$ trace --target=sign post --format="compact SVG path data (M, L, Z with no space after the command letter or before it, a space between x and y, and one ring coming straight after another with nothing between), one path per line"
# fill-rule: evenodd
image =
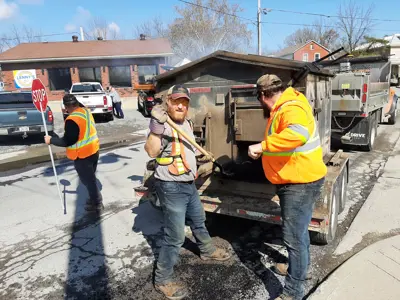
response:
M32 97L33 103L37 109L41 112L42 118L43 123L45 131L45 134L48 135L48 132L46 122L44 115L44 113L47 109L48 99L45 87L44 86L40 79L34 79L32 82ZM54 174L55 174L56 181L58 192L62 205L64 212L65 215L66 213L66 208L64 204L63 198L61 194L58 178L53 156L50 145L48 145L48 147L51 159Z

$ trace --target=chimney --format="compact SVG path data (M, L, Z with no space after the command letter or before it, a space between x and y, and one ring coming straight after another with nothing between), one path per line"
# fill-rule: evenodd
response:
M146 35L142 34L140 34L140 40L146 40Z
M100 36L96 39L100 41L104 39Z
M72 37L72 41L74 42L78 42L78 36L74 35Z

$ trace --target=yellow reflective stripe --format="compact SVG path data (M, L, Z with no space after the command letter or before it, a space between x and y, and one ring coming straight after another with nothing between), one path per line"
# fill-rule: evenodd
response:
M67 148L74 150L75 149L79 149L92 143L98 139L98 137L96 133L95 134L87 139L85 139L81 141L79 141L73 145Z
M157 157L156 160L158 164L163 165L168 165L172 163L173 163L173 157Z
M320 143L319 136L317 136L310 140L304 145L296 148L291 151L281 152L271 152L265 151L264 150L263 155L268 156L288 156L292 155L296 153L300 154L304 154L312 152L320 148Z
M289 125L288 128L289 129L294 133L302 138L303 143L305 143L309 140L310 136L309 132L307 128L299 124L291 124L293 125Z

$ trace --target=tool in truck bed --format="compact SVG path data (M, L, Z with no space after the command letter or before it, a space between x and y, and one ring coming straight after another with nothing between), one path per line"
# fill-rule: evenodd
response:
M156 92L164 95L173 84L182 84L190 90L191 96L189 115L193 122L197 142L208 151L214 154L217 161L223 168L233 172L233 176L228 178L222 176L214 170L212 163L200 165L198 170L199 176L196 182L205 211L277 224L281 224L279 200L274 186L265 179L260 160L253 161L247 154L248 145L263 141L266 122L263 116L262 108L255 95L255 83L261 75L268 73L278 75L285 84L295 85L297 89L305 94L313 109L318 128L324 155L324 161L329 169L321 197L315 206L312 220L309 226L314 242L329 243L335 238L338 212L344 209L348 179L348 155L342 151L334 152L330 151L331 131L331 80L334 75L315 64L255 55L246 55L223 51L218 51L209 55L156 77ZM157 199L152 190L152 171L154 167L154 161L148 161L142 187L135 189L136 195L144 200L150 200L153 205L157 207Z

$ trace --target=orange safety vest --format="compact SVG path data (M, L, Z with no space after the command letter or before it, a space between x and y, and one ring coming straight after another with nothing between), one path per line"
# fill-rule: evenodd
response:
M262 142L263 148L262 162L265 175L270 182L274 184L303 183L307 183L316 181L324 177L327 172L327 168L323 161L323 151L320 142L317 125L313 115L312 109L304 95L292 88L288 88L282 94L272 109L270 117L267 124L265 135L265 141ZM296 115L298 124L293 120L288 120L289 116L282 112L282 108L291 106L295 106L299 107L306 112L306 116L304 120L299 120L299 116ZM290 137L294 135L299 137L298 141L303 141L302 145L291 149L289 145L281 144L286 139L277 139L279 133L283 136L287 134L286 144L290 142ZM289 129L284 133L280 133L286 129ZM284 124L290 124L287 128Z
M78 141L74 145L67 147L66 151L67 157L71 160L75 160L78 158L83 159L92 155L99 151L99 140L97 135L97 131L94 125L95 123L92 114L86 109L79 107L67 117L66 121L68 120L72 120L78 125L79 129L79 134Z

